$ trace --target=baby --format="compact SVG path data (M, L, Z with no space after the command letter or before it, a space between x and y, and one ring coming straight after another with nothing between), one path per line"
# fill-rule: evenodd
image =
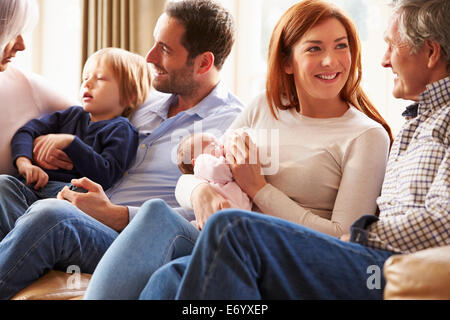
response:
M233 178L232 173L225 159L223 146L213 135L207 134L191 134L183 139L179 144L177 152L177 158L178 166L183 174L193 174L198 178L206 181L212 186L214 190L227 199L231 207L251 211L252 207L252 203L247 194L243 192Z
M30 121L16 132L11 143L13 162L26 184L41 198L55 197L59 191L73 179L87 177L108 189L119 179L128 168L135 157L138 143L138 134L127 118L145 101L151 87L151 75L148 64L143 57L125 50L114 48L106 48L98 51L89 57L84 67L80 94L83 106L76 106ZM33 144L35 139L45 134L46 138L35 146L43 151L44 156L37 160L45 161L52 149L63 150L73 163L73 170L45 170L33 163Z

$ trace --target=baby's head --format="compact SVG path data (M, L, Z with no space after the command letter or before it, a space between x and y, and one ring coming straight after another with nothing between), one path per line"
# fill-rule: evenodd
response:
M85 64L83 72L83 83L81 86L81 96L85 110L101 120L105 120L119 116L130 117L137 108L144 103L151 89L151 73L150 68L144 57L126 50L115 48L106 48L98 51L89 57Z
M183 174L193 174L194 170L195 163L195 159L201 154L209 154L218 157L223 156L223 146L213 135L205 133L201 133L199 134L192 134L182 139L178 146L177 155L177 162L179 168Z

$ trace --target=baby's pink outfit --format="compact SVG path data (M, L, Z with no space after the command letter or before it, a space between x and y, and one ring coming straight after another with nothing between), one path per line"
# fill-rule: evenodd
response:
M208 182L213 188L217 192L230 202L230 207L251 211L252 207L252 203L246 193L244 193L235 181L234 181L231 170L227 164L225 158L222 156L218 158L208 154L200 154L195 161L194 172L195 176Z

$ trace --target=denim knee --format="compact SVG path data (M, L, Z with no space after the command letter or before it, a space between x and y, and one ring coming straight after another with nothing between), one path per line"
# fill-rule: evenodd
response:
M224 224L229 224L235 222L239 220L246 219L259 214L242 210L236 209L226 209L216 213L209 218L207 222L211 224L224 226Z
M0 175L0 194L3 195L4 195L11 191L11 189L21 184L22 184L22 182L16 178L12 176L8 175Z
M260 214L237 209L227 209L218 212L211 216L208 220L202 232L203 233L208 233L212 232L216 234L222 233L226 228L235 227L239 222L243 220L252 219L260 215Z
M148 222L155 219L159 220L160 222L162 218L167 217L168 213L172 211L172 210L167 204L164 200L158 199L153 199L145 202L140 209L138 213L134 219L139 219L139 221L144 222L144 221Z
M142 205L141 209L145 209L143 211L149 212L148 211L154 212L158 212L166 210L168 208L170 208L164 200L160 199L152 199L147 201Z
M17 220L17 223L23 223L26 221L30 223L54 225L62 221L74 216L75 211L82 213L78 209L66 201L54 199L46 199L44 200L40 200L31 205L25 214Z

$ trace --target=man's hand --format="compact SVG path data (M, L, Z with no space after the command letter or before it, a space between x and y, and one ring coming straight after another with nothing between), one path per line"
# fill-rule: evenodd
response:
M216 212L225 209L230 208L229 202L223 197L213 190L211 186L206 183L202 183L193 190L191 197L191 201L196 219L197 227L200 231L204 227L209 217L213 215Z
M350 234L345 234L341 236L340 239L341 240L346 242L350 242Z
M104 192L102 186L93 182L87 178L83 178L81 179L75 179L71 181L74 186L86 189L88 193L80 193L72 191L66 186L57 196L58 199L65 200L69 202L85 213L116 231L122 231L129 222L129 215L127 207L119 206L112 204Z
M73 140L74 136L70 135L60 134L49 134L51 135L40 136L34 140L33 159L39 167L49 170L56 170L60 169L71 170L73 169L73 164L69 157L62 150L68 146Z
M49 178L46 172L45 172L39 167L32 164L30 159L23 157L19 157L16 161L16 165L18 169L19 174L23 176L26 180L26 184L29 185L35 183L34 190L38 190L46 186L48 182Z

